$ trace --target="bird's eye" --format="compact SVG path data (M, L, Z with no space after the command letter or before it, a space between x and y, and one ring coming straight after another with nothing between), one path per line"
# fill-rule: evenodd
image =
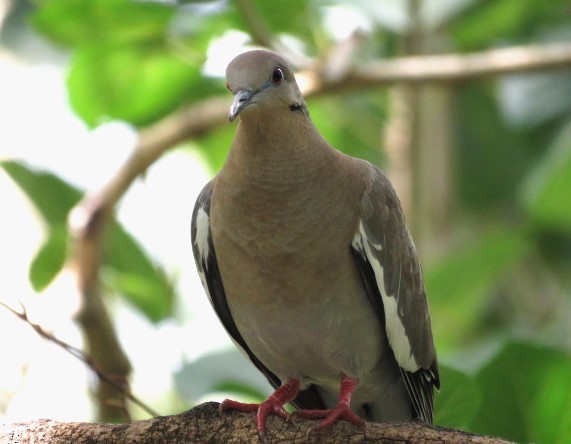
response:
M275 85L280 85L284 77L283 71L279 67L275 67L272 73L272 83Z

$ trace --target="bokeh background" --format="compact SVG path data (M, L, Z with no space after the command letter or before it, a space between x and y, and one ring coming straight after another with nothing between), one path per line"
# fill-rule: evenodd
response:
M251 47L268 46L287 55L304 78L341 82L353 68L402 57L452 53L459 56L517 46L541 50L554 43L571 44L571 4L563 0L535 2L516 0L315 0L261 1L0 0L0 302L28 316L27 323L0 305L0 416L4 422L40 418L78 421L143 419L150 414L129 402L114 410L99 394L99 380L89 367L34 331L30 322L63 341L91 353L100 331L91 332L82 311L86 303L85 279L78 264L78 237L74 229L85 214L75 206L102 195L128 164L139 177L119 194L113 221L106 223L95 287L110 326L105 331L117 339L132 370L129 377L131 392L161 414L177 413L202 401L223 398L258 399L270 391L262 376L235 351L208 304L195 271L189 239L190 215L198 192L223 164L235 127L223 119L229 99L223 78L225 66L235 55ZM442 389L436 400L435 423L524 442L571 443L571 55L566 66L421 83L383 82L350 90L330 88L308 100L311 117L328 140L344 152L370 160L388 172L401 198L422 260L442 375ZM189 123L185 111L197 109L201 118L213 109L214 118L174 143L164 134L164 122ZM150 140L167 145L143 168L133 167L132 154ZM97 362L101 371L120 372L111 363ZM117 357L115 346L102 352Z

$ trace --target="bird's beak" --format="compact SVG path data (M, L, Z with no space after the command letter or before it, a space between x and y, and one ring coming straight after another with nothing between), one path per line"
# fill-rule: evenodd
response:
M247 105L251 103L250 100L254 94L252 91L244 90L238 90L235 95L233 102L231 106L228 118L231 123L238 115Z

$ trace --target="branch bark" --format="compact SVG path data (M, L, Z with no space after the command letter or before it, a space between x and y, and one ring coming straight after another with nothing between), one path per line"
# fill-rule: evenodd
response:
M219 416L217 403L210 402L178 415L159 417L123 424L64 423L47 420L41 420L25 423L0 425L0 442L24 444L38 442L49 442L53 444L115 443L130 444L191 443L254 443L258 441L255 414L228 411ZM362 443L393 443L410 444L414 443L465 444L508 444L505 440L472 434L461 431L433 426L417 421L383 424L369 423L366 430L361 430L345 422L338 422L328 429L319 433L307 435L308 430L315 425L314 421L305 420L286 422L276 417L271 417L267 423L267 438L270 443L337 443L341 442Z
M85 211L89 215L84 219L88 222L84 229L71 231L75 236L70 267L75 271L77 285L81 299L81 305L76 317L85 341L85 352L89 357L95 367L112 379L113 383L99 377L94 388L94 393L97 400L97 418L102 421L122 422L130 419L128 411L126 393L130 393L129 384L129 377L131 369L130 363L118 340L111 318L101 297L98 274L101 255L101 237L108 223L109 216L97 208L94 212ZM89 202L90 207L97 207Z

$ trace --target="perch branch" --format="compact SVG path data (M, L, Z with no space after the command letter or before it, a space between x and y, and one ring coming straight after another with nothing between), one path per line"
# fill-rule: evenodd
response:
M64 423L46 420L42 420L25 423L0 425L0 442L11 442L25 444L42 441L57 444L72 443L76 444L95 443L149 444L189 442L200 443L223 443L234 444L248 442L258 442L255 413L245 413L230 411L218 414L218 403L211 402L200 405L189 411L178 415L159 417L127 424L108 424ZM314 421L305 420L286 422L274 416L269 418L267 425L268 439L272 442L284 442L296 444L307 443L337 443L341 442L362 443L396 443L411 444L415 443L462 444L508 444L508 441L440 427L434 427L418 421L379 424L370 422L365 431L345 422L339 422L323 432L307 435L309 429L315 425Z

